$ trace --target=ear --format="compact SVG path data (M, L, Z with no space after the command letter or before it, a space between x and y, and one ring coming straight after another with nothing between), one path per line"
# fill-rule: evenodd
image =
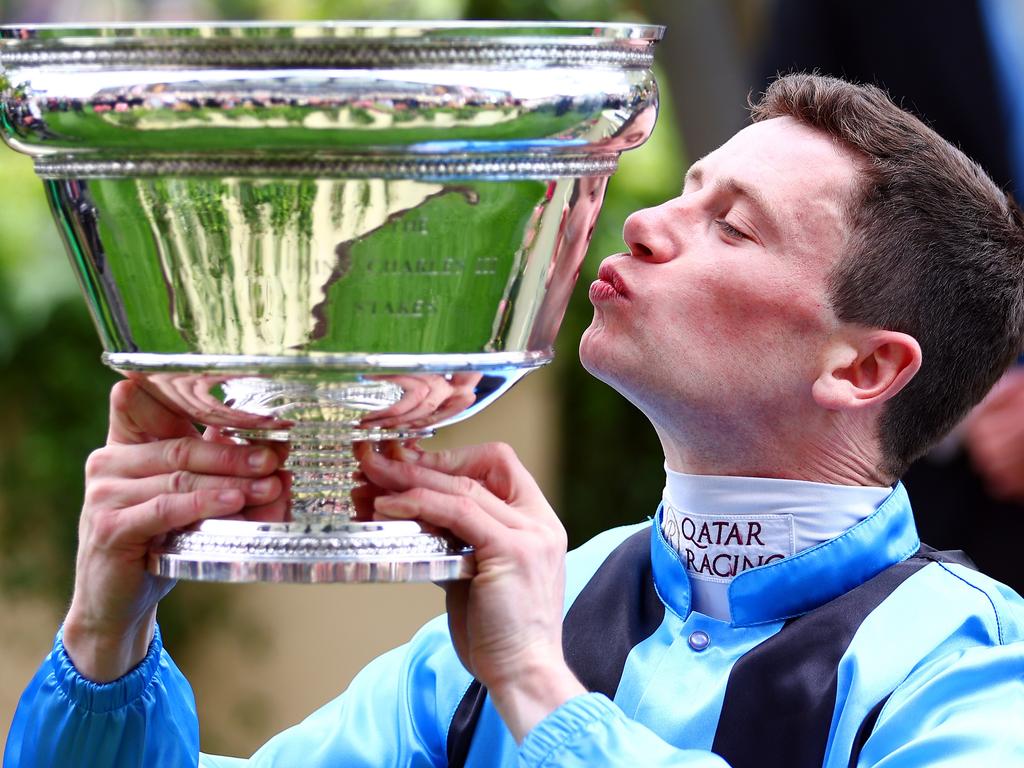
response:
M850 410L879 406L900 392L920 369L922 358L921 349L916 339L904 333L878 329L857 329L831 343L826 351L823 369L812 387L812 395L818 404L828 410Z

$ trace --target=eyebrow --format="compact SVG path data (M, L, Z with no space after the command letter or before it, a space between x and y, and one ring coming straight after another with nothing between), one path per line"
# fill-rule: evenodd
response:
M755 213L765 224L773 234L778 232L778 222L773 207L757 189L751 187L732 177L715 180L714 188L717 192L724 193L743 198L749 202ZM690 182L701 183L704 177L703 167L698 162L691 166L685 175L684 185Z

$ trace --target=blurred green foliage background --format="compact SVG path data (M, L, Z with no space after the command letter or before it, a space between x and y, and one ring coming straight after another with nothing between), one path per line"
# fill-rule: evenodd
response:
M5 149L0 154L0 420L5 437L0 443L0 590L14 597L41 597L62 605L70 597L78 516L82 498L82 468L87 454L104 441L108 390L117 377L99 363L100 348L29 159ZM588 376L578 363L576 345L593 312L585 293L602 256L622 250L621 226L628 213L675 195L684 169L680 142L672 118L666 72L658 72L664 102L655 135L645 147L625 155L609 190L580 283L560 333L556 365L563 423L550 426L562 432L562 498L551 500L567 526L573 546L614 524L639 521L655 511L663 481L661 454L652 430L627 401ZM168 4L119 1L82 3L0 0L0 22L177 19L445 18L628 21L650 21L644 3L613 0L348 0L336 3L319 0L213 0ZM178 649L216 613L221 624L231 603L216 587L177 589L161 608L161 624Z

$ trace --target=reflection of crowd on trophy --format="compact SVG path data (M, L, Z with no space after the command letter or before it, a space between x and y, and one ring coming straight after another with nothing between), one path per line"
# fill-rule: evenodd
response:
M221 116L231 119L266 111L299 122L313 113L347 115L357 122L373 123L377 116L388 116L397 123L413 120L432 120L444 112L471 121L492 111L513 115L524 103L506 91L413 82L400 89L384 86L368 96L361 84L339 79L326 79L314 90L297 96L285 78L279 83L241 93L223 89L213 90L201 82L171 82L155 85L102 87L87 97L51 97L42 102L43 109L30 100L11 109L13 124L37 131L44 130L47 113L75 113L132 117L137 114L156 119L161 112L169 111L183 116L194 115ZM561 99L550 108L556 117L575 107L572 99Z

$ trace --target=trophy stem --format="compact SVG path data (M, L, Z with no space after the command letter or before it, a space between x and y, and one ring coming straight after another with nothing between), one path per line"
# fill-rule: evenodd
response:
M289 430L291 449L284 468L292 474L291 511L294 522L316 522L327 516L346 522L352 519L356 513L351 494L356 485L354 478L359 466L353 451L353 442L346 435L336 436L324 431L321 426L301 423Z
M307 523L315 527L349 522L358 515L352 492L359 484L355 478L360 466L353 449L356 443L395 440L425 439L435 435L432 429L407 430L355 429L343 424L325 421L299 421L287 430L228 430L235 439L247 441L289 441L291 446L284 468L291 476L291 518L295 524Z

